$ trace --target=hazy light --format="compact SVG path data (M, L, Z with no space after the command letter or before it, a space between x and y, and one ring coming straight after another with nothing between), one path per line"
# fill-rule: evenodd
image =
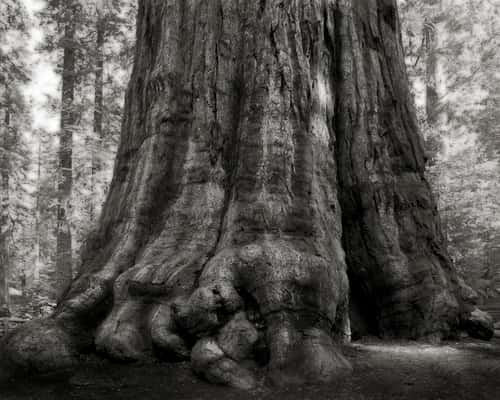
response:
M40 53L37 49L44 39L44 32L37 26L35 14L40 11L46 6L46 2L42 0L21 0L33 20L29 32L30 37L26 49L29 62L27 63L31 66L31 80L23 89L24 95L29 99L31 106L33 129L41 129L53 132L59 130L59 118L58 113L50 109L50 98L56 98L59 94L59 89L60 79L54 70L54 64L50 61L46 55Z
M29 11L33 13L41 11L46 5L46 2L43 0L21 0L21 1Z

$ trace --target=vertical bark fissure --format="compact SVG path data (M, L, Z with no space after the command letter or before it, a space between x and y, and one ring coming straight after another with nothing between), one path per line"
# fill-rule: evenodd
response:
M229 140L219 137L223 135L218 110L218 91L222 90L219 86L220 73L219 68L219 59L220 55L219 50L224 34L224 7L223 0L219 0L217 6L218 10L216 23L217 29L215 36L214 51L214 58L215 62L213 83L211 89L214 103L212 108L213 118L211 129L212 141L211 146L216 147L211 162L213 167L218 161L225 165L225 157L229 152L229 160L233 157L237 160L237 156L231 156L239 153L239 140L235 139L238 135L241 109L240 98L238 98L234 111L233 124L231 125L232 131ZM222 240L224 229L224 225L230 205L234 182L232 176L231 167L233 167L233 162L226 163L226 175L223 181L224 191L224 196L215 240L212 246L207 253L205 260L196 274L196 278L194 283L194 287L198 287L201 274L218 251ZM236 79L232 85L239 86L238 80L241 78L236 73ZM225 77L222 79L229 79L229 77Z
M367 266L372 262L373 257L365 237L362 233L363 225L355 222L356 218L363 210L359 198L352 193L352 187L361 187L355 172L353 146L354 118L358 118L357 111L350 106L350 102L359 98L358 91L353 85L357 78L356 67L353 58L352 49L355 44L352 35L352 14L350 1L338 0L334 11L335 51L337 56L335 60L336 94L337 99L334 116L334 123L336 138L335 156L338 167L339 196L342 212L342 238L343 248L346 253L347 270L349 275L350 297L350 309L357 308L357 302L365 305L363 309L359 310L360 316L351 315L351 324L361 323L370 326L376 326L378 302L376 297L370 298L368 288L365 282L369 278L365 271L365 277L353 278L353 269L359 264ZM362 293L367 292L367 298L363 300L355 297ZM357 336L356 326L353 326L353 336ZM353 257L352 249L356 249L357 255ZM357 230L359 234L353 234L353 230Z

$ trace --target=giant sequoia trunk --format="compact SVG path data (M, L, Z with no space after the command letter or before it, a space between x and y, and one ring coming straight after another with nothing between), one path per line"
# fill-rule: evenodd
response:
M306 379L327 380L351 368L338 351L338 344L350 337L349 296L353 306L352 319L357 329L385 336L413 338L446 336L457 327L460 304L457 280L443 243L436 206L424 176L424 153L410 101L395 0L305 0L275 1L141 0L139 10L135 65L127 95L125 117L112 185L100 219L100 227L84 251L83 269L51 319L27 325L7 339L6 365L40 370L71 365L78 352L95 350L119 360L136 360L154 355L169 360L190 358L194 369L210 380L248 388L255 384L251 359L268 368L270 375L282 382Z

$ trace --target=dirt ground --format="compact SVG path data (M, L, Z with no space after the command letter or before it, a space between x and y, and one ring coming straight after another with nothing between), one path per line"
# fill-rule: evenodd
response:
M76 399L95 400L137 400L204 399L215 400L278 399L314 400L321 399L352 400L370 399L379 400L396 399L435 400L454 399L495 400L500 398L500 339L488 343L476 341L452 342L436 345L412 343L387 343L374 340L357 342L344 348L344 353L352 362L355 371L351 376L327 385L309 385L285 388L273 388L263 383L257 390L246 392L206 383L193 375L187 363L175 364L164 363L123 365L102 361L87 362L80 367L73 376L62 376L40 379L25 379L0 388L0 400L72 400Z

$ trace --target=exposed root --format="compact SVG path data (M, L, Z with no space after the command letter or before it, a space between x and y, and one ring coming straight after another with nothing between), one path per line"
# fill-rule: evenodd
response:
M114 278L113 280L108 277L103 277L98 274L88 276L83 276L73 284L76 287L83 284L86 288L76 295L70 296L62 302L57 313L58 317L63 319L67 317L72 317L77 314L83 314L95 311L98 304L104 302L111 297Z
M204 377L211 382L224 384L243 389L250 389L256 386L256 380L252 372L244 367L239 363L228 357L220 347L215 338L205 338L198 341L192 350L191 361L193 370Z
M149 354L147 339L144 334L146 324L145 315L149 311L142 301L138 300L129 300L114 310L98 328L95 340L96 350L118 360L127 361L135 361L143 359Z
M191 352L188 344L181 335L175 322L174 315L174 311L172 308L172 304L159 304L153 312L151 323L151 339L160 357L169 360L188 360Z
M239 312L221 329L217 337L217 341L221 349L231 358L237 361L242 361L251 358L253 354L254 347L259 339L259 332L251 322L247 318L245 312Z
M210 381L246 389L254 387L257 382L253 369L266 364L275 382L286 383L309 381L328 381L351 368L335 347L333 326L345 320L345 310L334 303L326 303L322 298L345 301L347 293L345 280L334 275L325 260L295 250L284 242L277 242L249 245L239 249L226 249L212 258L199 278L198 286L189 297L171 297L162 290L153 293L139 292L131 283L137 271L133 267L117 278L113 288L113 307L94 333L96 350L120 361L135 361L154 356L170 361L191 358L193 370ZM74 339L73 331L62 327L56 319L40 323L51 339L43 339L29 324L11 340L15 357L12 362L23 369L45 370L68 366L76 360L74 356L79 350ZM96 285L78 297L84 300L85 311L90 301L102 301L101 295L106 285L98 280ZM79 304L74 304L58 315L70 326L82 316L77 313L71 314L66 310L79 309Z
M348 332L348 322L347 307L337 307L334 299L342 299L341 304L346 304L347 294L345 279L332 276L332 270L323 259L299 252L284 242L276 242L261 244L252 244L239 249L226 250L218 254L210 261L200 277L200 286L192 295L178 317L178 324L194 336L201 338L193 349L191 357L194 370L210 381L241 387L250 386L252 373L245 365L251 362L270 359L269 370L276 383L297 383L307 381L329 381L350 370L350 366L337 349L334 340L343 337L339 332ZM321 291L327 292L333 303L323 303ZM341 325L338 332L333 330L337 321Z
M279 385L294 384L305 382L325 382L330 381L352 371L349 363L341 354L331 335L319 326L315 326L308 318L304 318L298 314L280 313L272 317L267 333L267 339L271 355L271 361L269 366L271 382Z

